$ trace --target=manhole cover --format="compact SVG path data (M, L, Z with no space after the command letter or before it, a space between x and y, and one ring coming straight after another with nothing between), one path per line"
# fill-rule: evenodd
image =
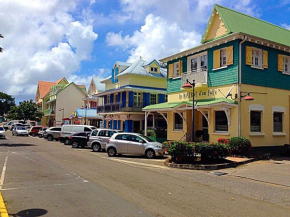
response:
M214 172L211 174L218 176L227 175L229 173L221 172Z

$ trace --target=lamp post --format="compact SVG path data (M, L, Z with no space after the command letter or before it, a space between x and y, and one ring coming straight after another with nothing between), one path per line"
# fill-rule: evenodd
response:
M86 105L81 107L84 109L85 109L85 116L84 125L86 125L87 114L87 110L88 106Z
M58 111L62 111L62 124L61 125L65 124L64 123L63 121L64 117L64 108L59 108Z
M193 90L192 95L192 120L191 135L191 142L194 142L195 138L194 140L194 118L195 120L194 115L194 101L195 95L194 97L195 87L195 81L194 79L191 83L187 78L187 82L184 84L183 84L182 88L188 90L192 88L192 92Z

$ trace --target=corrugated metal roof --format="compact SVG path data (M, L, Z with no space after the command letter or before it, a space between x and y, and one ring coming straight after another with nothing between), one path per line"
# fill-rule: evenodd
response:
M88 118L97 118L101 119L104 117L100 115L97 115L97 110L95 109L88 109L76 108L76 113L77 117L81 118L86 116Z
M290 31L279 26L273 24L239 12L223 7L219 5L215 5L215 9L219 14L226 27L229 34L236 33L240 32L261 38L288 46L290 46ZM202 42L204 43L206 41L203 39ZM205 37L206 33L205 33L203 38Z

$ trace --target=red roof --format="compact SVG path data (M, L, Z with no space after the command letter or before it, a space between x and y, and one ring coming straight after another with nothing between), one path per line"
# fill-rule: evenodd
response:
M49 93L50 89L54 84L55 86L55 83L53 82L40 81L39 80L38 85L40 96L40 98L42 98L47 94Z

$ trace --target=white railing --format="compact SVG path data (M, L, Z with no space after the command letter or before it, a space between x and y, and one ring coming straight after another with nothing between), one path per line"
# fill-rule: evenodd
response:
M182 85L186 83L187 83L187 78L191 83L194 79L196 84L207 84L207 69L196 69L198 70L190 71L186 72L182 74L181 81L182 79Z

